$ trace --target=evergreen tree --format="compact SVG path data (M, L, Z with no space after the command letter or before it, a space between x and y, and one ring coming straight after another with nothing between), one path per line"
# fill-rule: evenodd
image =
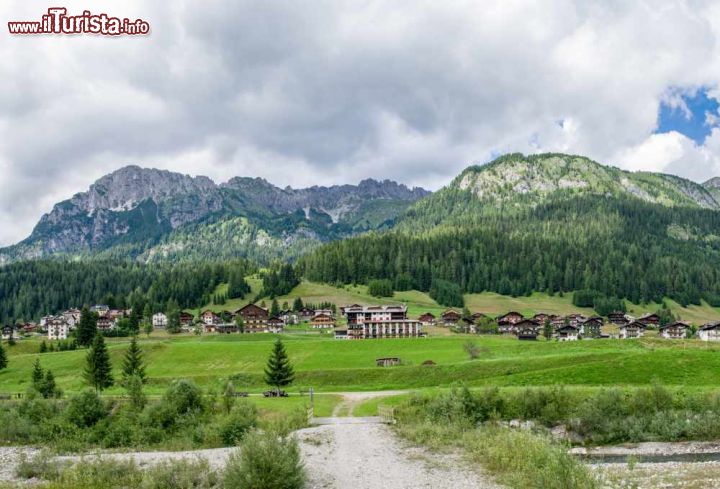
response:
M143 323L143 330L147 337L149 338L154 328L151 321L146 319L145 319Z
M122 371L123 381L126 382L130 377L135 376L139 378L144 383L146 380L145 366L143 358L143 353L137 342L137 338L133 335L129 347L126 352L123 360Z
M43 380L45 375L39 359L36 359L33 364L33 368L31 378L32 387L40 393Z
M546 319L544 323L543 332L543 334L546 339L547 340L551 340L553 335L553 328L551 323L550 320Z
M7 355L4 348L3 349L2 344L0 344L0 370L7 368L8 364L8 360Z
M180 310L178 305L175 300L168 301L167 312L167 323L166 330L172 334L179 333L181 329L180 318Z
M239 334L240 333L244 333L245 331L245 325L244 320L242 316L238 314L235 319L235 323L238 329Z
M135 412L141 412L147 403L146 397L143 392L143 380L137 376L130 376L125 382L125 386L130 400L130 404Z
M85 306L81 311L81 317L76 332L77 343L82 346L89 346L97 334L97 314L91 311Z
M304 305L301 297L297 297L294 299L292 311L297 312L302 309L303 309Z
M47 343L43 340L40 345L39 349L39 353L46 353L47 351Z
M49 369L46 372L44 380L42 385L40 391L43 397L47 399L55 397L58 397L59 390L58 390L54 376Z
M282 341L278 338L275 343L267 363L265 370L265 380L268 385L275 387L276 392L280 392L280 388L291 384L294 379L294 370L290 362Z
M280 310L279 305L277 299L274 298L272 301L270 311L270 315L271 317L275 317L279 315Z
M114 381L112 376L110 359L103 335L98 334L93 341L86 358L86 366L83 375L84 380L89 386L94 387L97 391L101 391L113 385Z

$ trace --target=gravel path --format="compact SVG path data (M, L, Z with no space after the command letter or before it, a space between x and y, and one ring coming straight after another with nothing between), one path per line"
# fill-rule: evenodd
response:
M487 489L499 487L466 466L455 456L444 454L432 454L422 449L402 445L385 424L336 424L304 429L297 433L299 438L309 477L309 489L349 489Z

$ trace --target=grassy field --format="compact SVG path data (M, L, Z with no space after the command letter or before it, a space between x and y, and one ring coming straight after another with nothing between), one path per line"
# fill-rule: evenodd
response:
M357 303L362 305L403 303L407 305L410 317L417 317L423 313L430 312L437 316L447 309L433 300L427 293L416 291L395 292L392 298L379 298L368 295L366 285L349 285L340 287L304 281L286 295L278 298L279 304L287 301L290 306L295 298L300 297L306 302L315 304L330 302L339 306ZM551 296L544 293L535 293L528 297L511 297L489 292L477 294L465 294L465 305L473 312L482 312L489 315L495 316L514 310L528 316L540 312L563 315L575 312L591 315L595 312L589 308L578 308L572 304L572 293ZM673 313L680 318L699 325L712 321L720 321L720 309L712 307L706 303L696 306L683 307L671 300L666 300ZM239 309L260 292L262 287L259 279L252 277L247 279L253 292L244 299L233 299L222 305L209 305L190 312L197 314L199 310L209 309L215 311ZM628 313L638 316L648 312L656 312L662 305L653 303L640 305L627 302ZM224 294L228 285L220 285L215 293ZM269 299L265 299L266 305L269 306Z
M327 392L422 388L436 386L448 386L461 381L473 386L491 385L512 386L561 384L576 385L644 385L656 380L668 385L684 385L705 388L720 387L720 345L713 345L694 340L675 341L647 338L640 340L595 340L561 343L552 341L522 342L514 338L494 336L469 337L460 335L398 340L343 341L308 335L283 335L289 355L295 366L297 377L292 391L313 386L318 391ZM218 390L226 379L232 378L238 390L257 392L265 389L262 372L275 335L216 335L144 338L140 341L148 363L149 393L158 395L175 378L190 378L204 387ZM9 349L10 367L0 372L0 392L23 392L29 384L32 364L39 356L43 366L52 370L60 386L67 392L75 392L83 387L80 373L85 363L85 350L39 354L33 353L38 345L35 340L24 340ZM108 344L117 378L128 340L111 340ZM380 357L400 357L404 365L390 368L375 367L375 359ZM478 360L469 360L462 346L470 339L478 343L481 352ZM421 366L426 359L435 362L434 366ZM115 386L108 393L122 393L121 388Z

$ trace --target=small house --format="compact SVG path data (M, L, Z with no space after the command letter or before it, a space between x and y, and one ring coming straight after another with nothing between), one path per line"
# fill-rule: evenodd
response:
M453 309L448 309L441 314L441 320L444 325L455 325L461 318L461 314Z
M316 312L312 309L305 307L304 307L298 311L297 314L301 321L307 321L311 320L314 316Z
M472 313L472 314L470 317L475 323L479 321L488 317L486 314L479 312L474 312L476 313Z
M221 319L219 315L214 312L210 310L206 310L201 313L200 318L202 322L206 325L213 325L221 323Z
M96 326L99 331L111 331L116 326L116 321L109 317L110 316L104 315L106 316L101 316L97 318Z
M603 324L602 318L598 316L594 316L587 319L580 324L580 335L586 338L595 338L600 337L602 333L601 329Z
M524 319L523 315L514 311L512 311L496 318L496 320L499 326L506 325L513 325L523 320Z
M376 359L376 366L381 367L387 367L396 366L401 364L401 362L400 358L394 357L389 357L387 358L380 358Z
M435 316L431 313L427 312L423 314L417 319L422 323L423 326L430 326L435 324L436 320Z
M580 333L580 328L569 324L561 327L557 330L557 341L574 341L578 340Z
M699 329L697 333L699 339L703 341L720 341L720 322L706 324Z
M152 324L154 328L161 329L166 327L167 325L168 320L167 316L163 313L159 312L152 315Z
M577 313L572 313L574 314L570 314L565 317L565 322L570 325L575 327L579 327L581 323L585 321L586 317L581 314Z
M284 321L280 318L276 316L272 316L267 321L267 331L274 333L282 333L284 325Z
M318 314L313 317L310 323L311 327L315 329L319 329L334 328L335 326L335 319L331 315L325 314Z
M629 323L621 326L619 334L620 339L631 339L638 338L642 337L646 328L645 324L638 321L633 321Z
M607 315L609 322L615 325L621 326L629 322L624 312L614 311Z
M660 334L663 338L672 339L683 339L687 338L688 332L690 328L689 324L681 321L677 321L667 325L659 327Z
M657 314L653 313L648 313L650 314L645 314L638 319L638 321L649 327L658 327L660 322L660 318Z
M519 321L513 325L515 332L519 340L536 340L539 333L540 328L540 324L533 320L529 319L524 319Z
M348 335L348 330L345 328L341 329L335 329L334 334L334 338L340 340L346 340L349 338Z
M536 321L541 325L545 323L551 317L547 314L545 313L537 313L531 318Z
M183 326L188 326L192 324L194 320L194 316L190 313L183 311L181 311L179 317L179 321L182 327Z

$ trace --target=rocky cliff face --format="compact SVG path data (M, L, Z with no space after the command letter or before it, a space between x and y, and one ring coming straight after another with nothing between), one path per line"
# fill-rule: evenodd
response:
M385 220L394 218L404 207L430 193L420 188L410 189L394 182L366 180L357 185L322 187L315 186L307 189L279 188L262 179L238 177L219 185L205 176L193 177L168 171L127 166L99 179L89 189L55 205L51 212L42 217L29 238L18 244L0 251L0 263L16 259L39 257L57 253L95 252L121 244L142 248L144 243L150 246L191 224L196 225L208 219L228 219L241 216L251 225L284 242L296 235L323 239L327 227L328 235L333 235L332 225L343 225L345 216L367 217L367 223L377 222L366 208L369 202L377 202L383 213L375 207L371 212ZM319 221L310 228L299 221L278 222L282 216L299 213L307 221Z

